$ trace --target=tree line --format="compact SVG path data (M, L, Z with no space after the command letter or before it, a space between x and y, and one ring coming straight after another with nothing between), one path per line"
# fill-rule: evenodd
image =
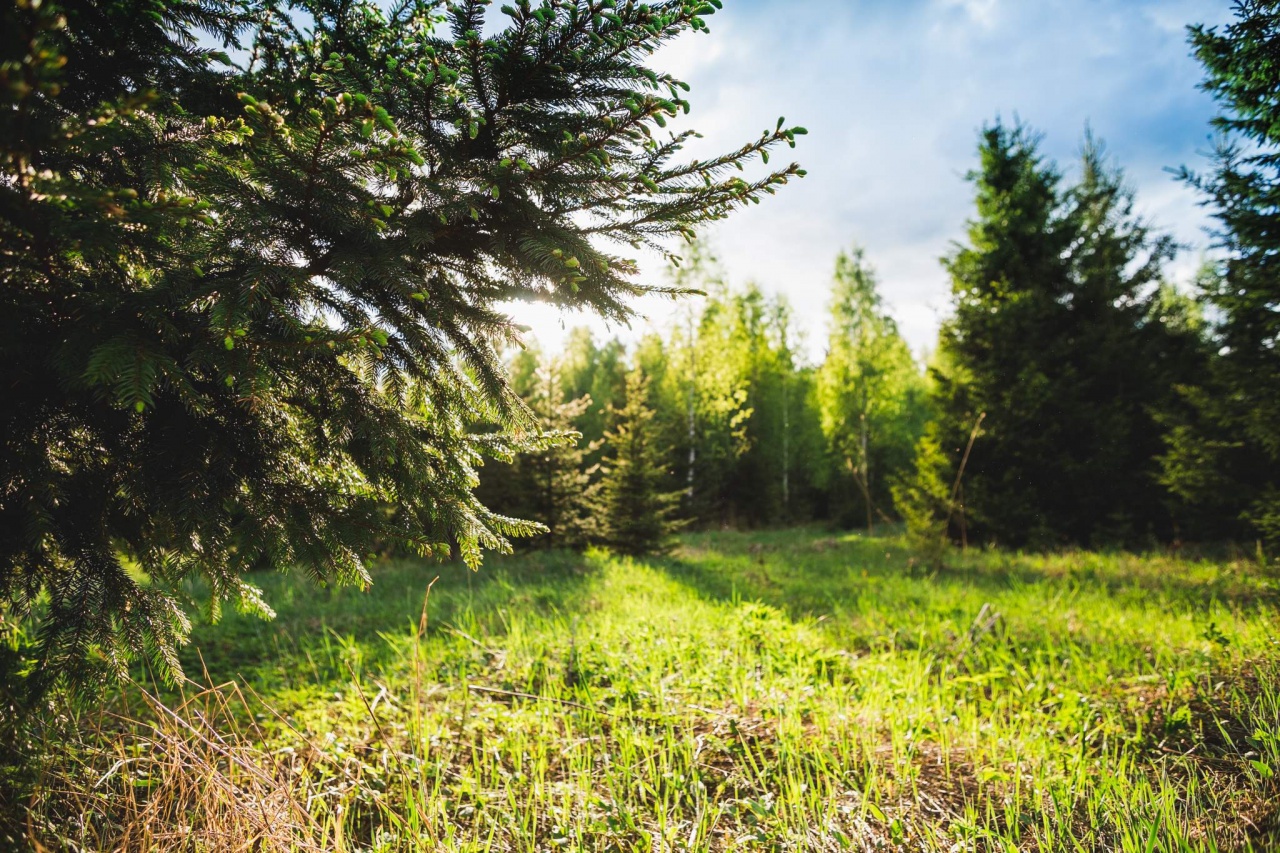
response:
M519 455L507 463L487 463L480 473L480 499L497 511L542 522L549 530L537 544L620 543L610 529L625 519L645 515L639 504L604 501L621 466L645 465L653 494L668 508L645 551L656 546L676 523L710 526L763 526L829 519L843 526L870 525L895 517L890 484L909 466L928 417L927 380L883 303L874 272L858 249L838 256L831 296L828 354L821 364L810 364L786 299L767 295L756 283L734 289L707 244L697 243L673 274L674 285L707 294L687 301L667 329L649 333L628 350L616 339L598 342L586 327L572 330L562 351L552 355L534 346L516 351L508 363L512 384L546 431L562 436L556 447ZM640 431L646 446L642 464L631 447L617 444L620 433L633 442Z
M915 360L883 303L881 286L860 249L839 254L834 264L823 358L809 364L785 298L767 296L754 282L734 289L706 247L699 244L674 273L675 284L707 293L663 331L650 333L628 351L615 339L601 344L578 328L557 356L523 349L510 362L513 386L547 428L582 435L559 451L521 457L481 474L481 496L487 505L547 524L546 544L617 543L608 526L642 505L599 504L596 489L610 488L611 465L629 452L614 446L609 429L649 430L649 481L674 524L758 526L822 520L843 528L903 521L931 560L949 540L1023 547L1124 546L1256 538L1264 553L1279 543L1277 462L1275 341L1280 317L1269 272L1275 240L1269 217L1243 205L1266 206L1270 160L1224 141L1212 176L1183 175L1212 195L1223 229L1218 257L1205 262L1195 282L1173 283L1167 270L1178 249L1171 237L1135 213L1135 195L1102 144L1086 132L1078 164L1069 173L1041 154L1041 137L1024 125L995 123L981 131L977 165L969 175L975 206L964 237L941 261L952 283L951 310L926 365ZM1240 45L1241 23L1224 35L1197 28L1192 37L1227 105L1240 95L1231 80L1212 75ZM1224 117L1219 124L1261 142L1271 128ZM562 491L538 488L557 469L573 472L578 487ZM648 547L658 547L668 526L657 525ZM596 524L565 526L571 516Z

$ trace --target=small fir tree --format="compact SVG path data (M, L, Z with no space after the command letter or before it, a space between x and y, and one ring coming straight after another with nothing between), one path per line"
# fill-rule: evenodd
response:
M649 380L638 370L634 370L627 376L625 404L613 412L613 426L606 436L606 445L610 456L605 465L602 486L604 542L618 553L634 556L661 553L669 548L671 538L678 526L675 517L682 493L670 490L672 478L666 467L667 455L658 440L654 424L655 414L648 404Z
M601 441L586 443L577 425L593 403L589 396L563 400L560 380L552 364L542 364L534 372L525 400L537 423L537 433L528 440L532 446L507 463L500 463L482 472L479 496L491 508L512 516L536 521L546 529L531 542L545 548L582 548L599 539L598 465L588 462L589 454L596 453Z
M935 434L937 424L931 424L915 445L914 470L903 472L894 480L891 487L895 508L904 520L909 544L917 559L931 569L941 569L946 554L950 549L949 525L954 513L950 484L945 479L954 466L946 457Z

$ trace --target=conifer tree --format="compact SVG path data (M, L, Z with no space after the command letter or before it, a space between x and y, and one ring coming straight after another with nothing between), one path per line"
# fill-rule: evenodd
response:
M666 550L677 527L675 516L680 500L680 491L671 491L672 477L666 466L668 460L653 425L655 414L648 404L649 380L637 369L627 376L625 404L615 411L612 429L606 436L606 444L610 455L605 464L602 485L604 543L619 553L635 556L660 553Z
M1212 376L1186 391L1192 412L1171 430L1162 478L1172 491L1204 515L1237 515L1247 520L1267 542L1273 555L1280 546L1280 231L1276 200L1280 198L1280 65L1274 60L1280 47L1280 12L1273 1L1247 0L1235 4L1235 21L1223 28L1191 27L1191 43L1207 74L1202 87L1217 99L1221 112L1213 122L1222 135L1210 175L1197 175L1185 169L1183 177L1201 190L1220 225L1217 236L1224 255L1202 279L1204 296L1214 319Z
M945 458L957 465L978 415L987 415L961 488L973 535L1010 544L1121 541L1168 533L1168 516L1155 479L1160 430L1153 413L1168 404L1172 386L1189 380L1185 331L1157 311L1158 284L1174 245L1134 215L1132 194L1093 140L1086 140L1080 181L1064 189L1059 171L1038 154L1038 139L1024 128L996 125L982 132L981 167L970 176L976 187L978 216L970 224L968 239L944 261L953 281L955 315L940 331L939 369L934 372L939 418L938 441Z
M516 429L530 418L504 381L497 350L519 334L519 324L496 305L532 298L625 321L630 297L649 291L616 245L664 246L802 173L793 165L745 181L734 168L804 133L779 123L733 153L681 161L689 133L662 134L667 119L688 108L684 83L645 64L659 47L685 32L701 31L719 3L516 0L503 25L485 35L486 0L407 0L388 7L366 0L51 0L7 4L0 13L0 279L9 299L0 320L0 484L0 602L38 625L39 646L30 660L38 684L122 672L131 656L147 651L162 671L176 672L174 648L188 629L182 582L194 574L208 583L212 616L224 601L267 612L241 574L250 566L296 567L321 582L367 584L366 556L375 544L393 540L426 555L458 550L469 564L535 526L491 513L472 494L480 459L518 450L509 430L477 435L469 426L476 418Z
M537 368L524 400L537 423L537 434L528 441L533 446L518 453L511 462L482 470L479 496L486 506L509 515L538 522L546 529L532 541L543 548L581 548L599 539L598 485L594 476L599 466L588 462L587 458L601 442L586 443L576 425L593 403L588 395L570 400L563 399L560 380L552 363L544 363Z
M944 452L937 437L939 423L935 421L928 424L915 446L912 469L901 472L890 482L895 508L905 523L907 539L917 559L922 560L928 569L940 569L951 542L951 528L957 509L953 484L945 480L957 466Z

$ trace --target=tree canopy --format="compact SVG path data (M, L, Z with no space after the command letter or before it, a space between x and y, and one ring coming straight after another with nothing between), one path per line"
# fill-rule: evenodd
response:
M1195 334L1161 308L1160 283L1174 244L1133 213L1133 196L1096 141L1086 136L1077 182L1065 186L1061 172L1039 154L1037 136L1024 127L994 124L981 134L980 167L969 176L975 187L976 211L966 238L943 262L952 278L955 315L943 325L934 377L939 424L934 437L952 466L959 463L977 419L986 414L962 485L964 505L977 536L1016 545L1134 541L1167 533L1169 524L1154 460L1160 449L1155 413L1169 405L1173 386L1196 379Z
M1164 462L1164 482L1200 515L1234 517L1248 521L1274 551L1280 545L1280 230L1276 229L1277 205L1280 201L1280 67L1275 60L1280 44L1280 15L1274 3L1250 0L1236 4L1236 20L1223 28L1191 27L1191 43L1207 74L1202 88L1214 96L1221 110L1214 122L1221 134L1209 174L1184 170L1183 178L1198 188L1218 221L1217 240L1220 253L1202 278L1203 295L1213 322L1210 335L1216 355L1212 362L1212 374L1185 392L1193 412L1171 428Z
M26 665L40 682L120 671L144 650L165 673L178 667L173 650L188 628L183 581L202 578L214 616L222 602L266 610L242 574L254 566L297 567L322 582L368 584L367 553L389 540L429 555L458 550L469 563L535 526L490 512L472 495L482 457L516 450L508 433L469 430L477 418L511 426L529 417L505 381L496 350L521 330L501 304L532 298L626 320L629 298L645 292L626 247L660 247L803 174L795 163L746 181L735 168L803 134L780 121L734 152L704 160L680 157L691 132L662 133L668 120L689 109L685 84L644 64L663 43L705 26L719 2L518 2L503 9L505 24L486 33L487 2L312 0L58 0L7 5L0 19L0 276L9 298L0 323L5 404L0 414L0 601L39 620L39 645Z

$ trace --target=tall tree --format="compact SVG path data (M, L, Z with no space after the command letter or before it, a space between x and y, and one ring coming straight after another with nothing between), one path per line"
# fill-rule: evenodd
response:
M734 468L726 497L734 522L747 525L764 525L777 516L780 505L780 478L776 476L778 457L776 409L766 404L772 402L773 354L769 333L770 305L761 288L754 282L748 282L746 286L731 293L726 306L727 353L739 378L749 416L744 421L745 448Z
M504 381L496 349L518 334L518 324L495 306L507 300L539 299L625 321L630 297L643 293L634 262L606 248L684 236L801 174L794 164L750 182L724 172L803 133L780 125L728 155L680 161L689 133L657 138L668 117L688 108L682 82L643 63L681 33L702 30L715 6L699 0L528 2L505 8L507 23L485 36L486 0L375 2L49 0L5 5L0 16L0 279L10 299L0 320L0 442L0 601L39 620L38 681L122 671L131 655L147 651L168 672L188 623L177 592L190 574L209 582L214 612L224 600L266 610L241 572L262 561L328 581L368 584L364 556L374 542L392 539L430 555L458 547L469 562L533 527L489 513L471 494L482 454L510 451L508 436L470 432L474 413L511 427L529 419ZM146 572L146 585L124 568L131 563Z
M800 387L796 379L798 368L789 304L781 297L766 295L759 285L749 281L746 286L731 293L726 304L727 337L724 351L739 378L747 415L743 421L745 445L736 465L726 498L734 519L748 525L778 524L792 517L792 475L797 469L792 443L801 434L804 409L792 395Z
M840 522L849 523L858 508L869 530L890 505L890 483L911 465L915 445L926 420L924 377L884 306L875 277L860 248L837 256L830 308L827 355L818 371L816 389L830 463L826 479L833 496L833 513Z
M706 523L727 521L731 514L732 476L750 443L745 426L751 415L744 375L732 344L732 317L729 286L719 263L705 245L695 245L686 262L674 274L675 286L699 290L705 295L686 304L686 313L671 327L666 344L668 364L658 394L679 407L680 423L665 419L661 423L673 427L667 436L673 451L672 463L681 475L685 512L691 519Z
M1276 208L1280 205L1280 67L1275 58L1280 48L1280 12L1273 1L1247 0L1235 4L1235 21L1223 28L1191 27L1191 43L1207 74L1202 87L1216 98L1221 110L1214 123L1222 135L1211 174L1199 176L1184 170L1184 177L1203 192L1219 223L1218 242L1224 256L1203 279L1205 297L1215 321L1212 333L1216 351L1212 377L1186 393L1195 411L1172 432L1163 477L1177 495L1205 512L1243 516L1274 550L1280 547L1280 230Z
M696 303L690 301L685 305L674 331L672 340L673 364L684 409L684 467L685 501L692 508L698 493L699 397L701 373L698 349L699 333ZM700 240L693 243L681 264L674 266L670 270L674 285L679 288L700 291L704 293L722 293L726 287L723 270L706 241Z
M1173 251L1172 243L1133 215L1133 198L1119 171L1108 164L1100 146L1086 139L1080 181L1065 189L1058 169L1039 156L1037 138L1023 127L996 125L983 130L980 168L969 176L976 187L977 217L970 223L968 239L944 261L953 282L955 315L940 331L940 370L935 372L939 417L938 444L951 465L957 464L978 415L987 415L962 485L962 502L977 535L1013 544L1128 540L1168 530L1164 502L1155 485L1159 430L1151 412L1168 404L1170 385L1190 378L1176 375L1188 365L1169 354L1183 351L1182 332L1153 309L1163 267Z

